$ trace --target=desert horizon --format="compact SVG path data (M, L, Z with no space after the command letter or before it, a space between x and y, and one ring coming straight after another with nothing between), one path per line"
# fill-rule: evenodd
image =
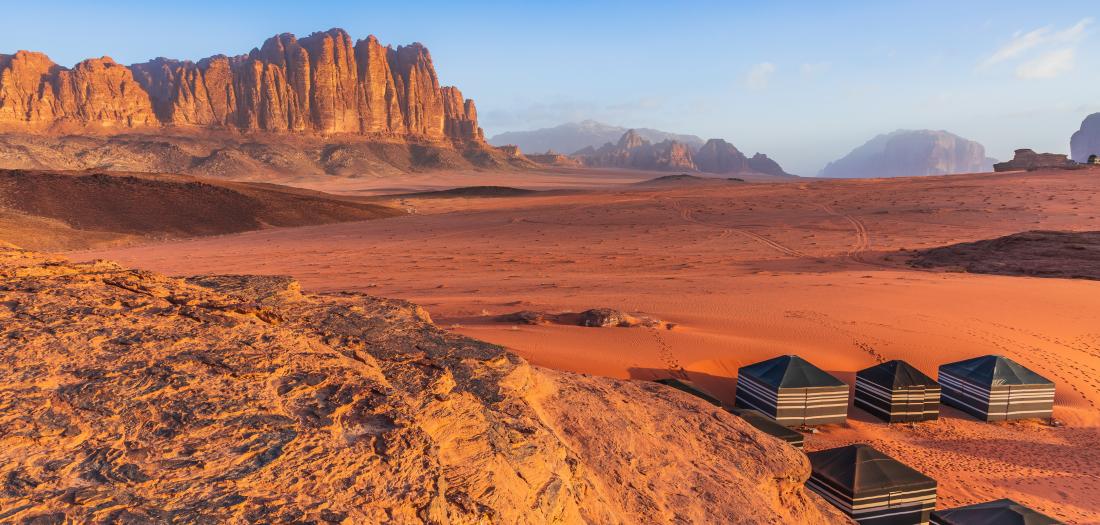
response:
M0 523L619 523L1100 524L1100 171L1100 106L1091 92L1093 21L1085 5L1067 1L1062 12L1015 3L960 8L956 20L940 20L912 6L800 5L807 20L792 21L790 5L692 3L666 18L625 13L624 24L600 33L613 5L591 5L556 52L544 45L579 4L546 8L543 26L515 33L530 8L503 13L477 1L411 17L408 6L365 7L326 2L340 17L294 8L195 37L181 8L59 3L58 25L89 41L44 40L22 27L0 39ZM670 51L644 35L658 26L696 47L663 71L696 74L698 82L642 81ZM137 25L129 36L97 32L74 19L144 21L174 14L159 40ZM856 31L870 20L909 20L912 34ZM777 37L787 24L822 43L815 50ZM759 21L741 35L714 29L743 14ZM512 43L491 62L472 50L495 39ZM608 56L575 61L576 45L605 46ZM287 32L308 23L318 32Z

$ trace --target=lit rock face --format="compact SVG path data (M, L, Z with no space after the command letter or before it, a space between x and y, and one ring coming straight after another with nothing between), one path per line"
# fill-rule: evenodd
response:
M655 383L608 379L540 369L503 349L439 330L419 306L356 294L310 295L289 278L273 276L201 276L178 280L101 261L79 264L0 246L0 458L0 501L5 523L370 523L418 524L851 523L820 498L803 489L810 467L802 453L702 400Z
M888 134L880 135L857 148L841 159L830 163L820 172L819 176L841 178L869 178L938 175L957 173L991 172L993 160L986 157L984 147L980 144L944 131L920 130L900 130Z
M482 141L474 104L453 87L441 87L428 50L420 44L391 48L382 46L373 36L355 43L344 30L334 29L299 39L290 34L276 35L248 54L234 57L214 56L195 62L161 58L127 67L106 58L87 60L70 69L59 67L42 54L21 51L13 55L0 55L0 129L11 131L48 130L64 126L116 129L164 126L220 128L245 131L376 134L437 140Z

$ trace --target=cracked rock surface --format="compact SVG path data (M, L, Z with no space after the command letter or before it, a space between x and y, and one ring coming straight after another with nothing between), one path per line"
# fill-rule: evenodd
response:
M537 369L502 348L440 331L416 305L357 294L306 295L291 278L263 276L198 276L181 280L105 262L76 263L0 245L0 523L832 523L846 520L801 486L808 474L806 457L726 413L679 392L659 386Z

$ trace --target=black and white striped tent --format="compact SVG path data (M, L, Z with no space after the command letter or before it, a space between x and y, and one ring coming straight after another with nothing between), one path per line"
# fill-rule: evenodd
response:
M940 385L931 378L904 361L893 360L859 371L856 377L854 400L854 405L888 422L904 422L934 420L938 418L941 392Z
M716 406L722 406L723 403L715 396L703 389L699 387L689 380L683 380L675 378L662 378L654 380L655 382L677 389L700 398Z
M942 525L1056 525L1062 522L1008 499L1003 499L989 502L932 512L931 523Z
M939 366L939 381L942 387L943 402L983 420L989 421L1030 418L1051 417L1055 392L1055 383L1003 356L988 355L963 361Z
M914 525L928 523L930 514L935 509L937 482L902 463L865 444L858 444L806 454L813 468L806 487L819 494L832 504L851 517L861 525Z
M784 441L790 444L797 449L802 449L804 444L804 437L801 433L781 425L770 418L752 409L733 408L728 411L740 417L752 426L761 431Z
M847 414L849 389L845 383L797 356L790 355L778 357L739 369L735 402L737 407L754 409L786 426L812 425L844 422Z

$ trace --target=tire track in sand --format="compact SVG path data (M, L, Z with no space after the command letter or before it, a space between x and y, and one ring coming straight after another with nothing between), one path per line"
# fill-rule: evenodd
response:
M786 246L754 232L745 229L710 223L695 218L693 212L690 208L685 207L678 201L674 199L669 199L673 207L678 213L681 219L690 223L708 227L717 228L722 230L722 238L727 237L733 233L738 233L749 239L757 242L780 253L792 257L802 257L809 258L810 256L805 253Z
M887 267L892 268L891 266L869 260L866 255L870 249L871 243L869 231L864 222L859 218L854 215L838 212L830 206L826 204L821 204L820 208L828 214L834 216L842 218L849 222L855 230L855 240L852 246L847 252L846 256L853 261L868 265L879 267Z

